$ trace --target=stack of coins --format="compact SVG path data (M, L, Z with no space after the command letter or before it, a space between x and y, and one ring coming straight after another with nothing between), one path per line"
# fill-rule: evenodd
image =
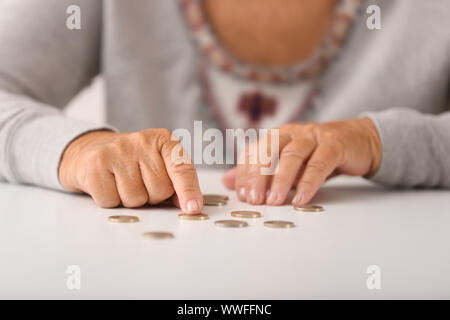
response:
M229 197L225 195L209 194L205 194L204 196L203 194L204 204L206 206L221 206L226 205L229 199Z

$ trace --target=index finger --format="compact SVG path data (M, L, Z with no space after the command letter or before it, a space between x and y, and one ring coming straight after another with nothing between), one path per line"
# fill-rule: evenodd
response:
M336 168L339 162L340 153L338 148L334 145L329 143L324 143L319 145L312 155L308 162L301 178L297 186L296 194L293 200L293 205L301 205L309 202L313 197L329 175L331 175Z
M165 142L162 146L161 153L165 164L168 175L171 180L178 198L182 211L188 213L201 213L203 206L203 198L200 189L197 174L194 165L179 141L171 141L173 140Z

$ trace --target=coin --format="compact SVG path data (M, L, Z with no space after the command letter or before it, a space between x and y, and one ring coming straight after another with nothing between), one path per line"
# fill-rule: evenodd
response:
M204 199L204 205L207 206L220 206L228 204L226 200L215 198L217 199Z
M153 239L170 239L174 238L174 235L172 233L168 232L147 232L143 233L143 235L144 238Z
M257 218L261 217L261 213L257 211L233 211L232 213L231 211L231 216L239 218Z
M291 228L295 227L295 224L293 222L285 221L279 221L273 220L271 221L265 221L264 224L265 227L276 228Z
M217 206L226 205L228 200L229 200L229 197L225 195L211 194L204 194L203 197L204 201L204 205L209 206Z
M294 209L298 211L307 212L320 212L324 211L323 207L319 205L307 204L306 205L294 206Z
M113 215L115 216L111 216L107 219L111 222L122 223L124 223L138 222L140 221L138 217L134 216L126 215Z
M230 198L226 195L212 194L204 194L203 196L204 200L205 198L214 199L220 199L226 201L230 200L228 199Z
M186 214L182 213L178 215L179 219L186 220L205 220L209 219L209 216L206 214L201 213L199 214Z
M215 221L215 225L219 227L232 228L236 228L247 227L248 225L248 223L244 221L234 220L217 220L219 221Z

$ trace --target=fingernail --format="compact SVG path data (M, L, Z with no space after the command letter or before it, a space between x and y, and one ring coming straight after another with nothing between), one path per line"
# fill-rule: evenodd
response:
M267 199L267 203L272 203L276 202L277 199L279 194L277 192L271 191L269 194L268 198Z
M241 187L239 190L239 194L242 199L244 199L246 196L246 191L245 187Z
M200 210L200 206L197 200L189 200L186 205L187 209L187 212L198 212Z
M300 204L302 200L303 196L304 195L300 192L298 192L294 197L292 201L292 204Z
M257 200L257 194L256 190L252 189L253 190L250 190L249 194L249 198L250 202L256 202Z
M260 193L260 192L256 191L258 190L252 189L249 194L250 202L255 203L259 203L259 201L260 201L262 197Z

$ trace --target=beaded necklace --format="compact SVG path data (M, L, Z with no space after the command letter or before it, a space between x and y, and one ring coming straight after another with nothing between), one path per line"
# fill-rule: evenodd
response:
M190 29L193 39L202 58L199 64L205 104L199 115L206 120L217 124L223 130L227 128L262 128L276 127L288 122L299 121L311 107L318 90L316 84L316 79L339 53L343 45L363 0L338 0L330 27L320 46L311 56L299 63L286 67L273 67L261 66L241 61L229 53L218 40L205 15L201 0L178 0L187 24Z
M362 0L341 0L337 3L334 15L328 32L325 36L320 46L315 53L305 60L299 63L286 67L273 67L261 66L240 61L239 59L229 53L218 40L207 20L200 0L178 0L180 4L186 20L191 29L192 35L201 52L210 63L224 72L232 74L240 78L263 83L291 83L311 78L320 74L334 57L338 54L344 43L344 41L354 20Z

